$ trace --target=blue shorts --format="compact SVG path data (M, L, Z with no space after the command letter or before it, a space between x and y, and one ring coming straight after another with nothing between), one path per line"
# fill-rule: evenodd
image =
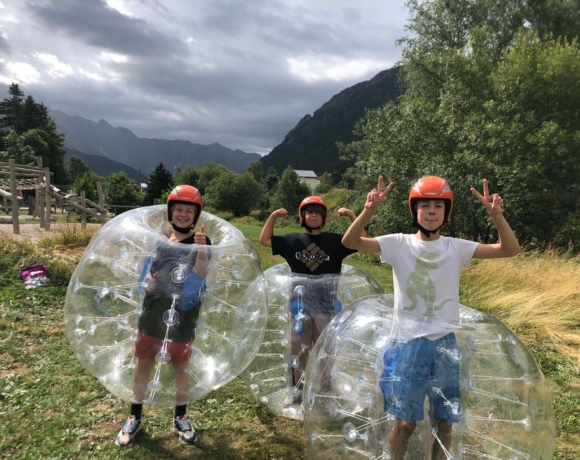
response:
M385 367L380 379L380 387L384 397L384 410L391 413L400 419L411 421L422 421L424 417L424 406L425 396L429 397L430 405L429 416L431 420L444 422L455 423L459 421L459 417L451 415L449 400L460 398L460 377L459 364L451 360L443 350L456 345L455 334L451 333L436 340L432 340L422 337L407 342L401 341L394 341L385 351L383 358Z

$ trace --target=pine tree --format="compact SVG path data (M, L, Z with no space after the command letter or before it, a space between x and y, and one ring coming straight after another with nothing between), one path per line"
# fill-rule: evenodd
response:
M174 183L172 174L167 170L163 163L159 163L150 176L147 183L147 189L145 197L145 204L154 204L154 200L161 198L164 192L173 187Z
M53 180L55 184L65 184L67 175L64 166L64 134L59 133L53 119L49 116L47 107L42 103L37 103L30 94L25 98L18 84L12 83L8 90L10 97L0 101L0 129L10 130L22 137L23 145L33 149L33 156L41 156L45 167L49 167L54 174ZM7 135L5 130L1 135L0 150L5 150L9 148L6 144Z
M3 99L0 103L0 128L5 128L14 129L18 134L22 134L22 118L24 94L20 89L18 83L12 83L10 86L8 91L11 97Z

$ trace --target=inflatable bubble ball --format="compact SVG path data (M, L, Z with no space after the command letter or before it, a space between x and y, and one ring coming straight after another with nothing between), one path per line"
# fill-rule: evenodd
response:
M242 375L257 400L269 407L276 414L299 420L303 419L302 394L306 365L310 351L322 331L335 315L356 300L368 295L382 293L382 289L374 279L364 271L349 265L343 265L341 274L321 275L304 275L292 273L286 262L269 268L264 272L267 288L269 310L267 327L264 340L254 360Z
M68 339L77 358L112 394L126 401L163 406L172 406L196 400L238 376L252 360L260 347L267 321L267 298L260 260L254 247L241 232L225 221L206 212L201 213L197 229L203 225L212 246L170 242L168 238L172 231L163 206L152 206L129 211L111 220L94 236L70 281L65 302L65 326Z
M475 459L535 460L552 458L555 442L555 420L549 392L543 374L529 351L507 327L489 315L460 305L460 320L455 323L439 324L428 318L393 309L393 296L380 295L362 298L337 316L324 331L311 352L317 359L310 359L306 374L304 398L304 420L310 459L400 459L413 460L434 459L461 460Z

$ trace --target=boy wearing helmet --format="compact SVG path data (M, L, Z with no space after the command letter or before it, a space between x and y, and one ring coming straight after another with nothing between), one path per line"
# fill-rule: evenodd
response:
M126 446L132 443L141 426L142 407L151 373L156 362L155 357L161 350L168 327L163 320L163 316L175 301L172 294L176 294L180 301L176 309L179 321L169 329L171 336L167 348L175 374L176 402L173 429L178 435L180 441L186 444L193 444L197 438L194 428L187 419L186 411L189 388L189 376L187 372L191 350L195 336L195 328L199 312L199 289L194 293L188 293L189 287L194 285L198 288L207 274L208 255L206 250L190 250L184 245L211 245L211 241L204 233L203 224L198 233L194 230L203 208L203 200L197 188L187 185L179 185L171 192L167 200L167 209L168 219L174 230L169 239L158 244L155 250L157 257L152 261L144 280L146 294L143 303L143 312L138 319L138 335L135 347L135 356L137 360L133 381L133 400L130 413L115 441L118 446ZM185 271L189 276L180 284L171 279L177 265L186 267Z
M277 218L289 215L286 209L278 209L271 214L261 232L260 244L272 248L272 254L283 256L293 273L305 275L321 275L341 273L343 259L357 251L346 248L341 242L343 235L331 232L321 232L328 218L328 206L319 196L309 196L302 201L298 210L301 226L305 228L305 233L288 233L284 235L274 236L274 229ZM298 389L302 389L303 371L306 367L308 354L305 350L310 349L316 342L322 331L335 314L333 304L335 295L331 286L312 281L313 289L307 289L304 300L306 319L301 330L291 329L291 355L299 357L300 365L293 370L291 375L292 385ZM292 394L287 396L283 402L285 408L301 403L301 394ZM346 208L341 208L336 212L340 216L349 217L352 223L356 218L355 212ZM299 312L292 311L292 321Z
M360 231L368 222L395 185L391 182L383 191L383 177L380 176L377 188L368 194L364 210L346 232L342 242L347 247L361 251L380 253L381 261L393 266L394 297L395 309L408 311L422 319L411 326L398 327L396 338L383 356L385 366L380 385L385 398L385 409L396 417L395 424L389 435L388 447L391 460L402 460L417 422L423 420L424 397L429 396L430 404L429 414L435 435L430 448L429 459L445 460L451 443L452 424L459 421L445 402L460 396L459 365L443 358L440 351L456 345L455 336L450 325L459 320L459 281L461 269L468 266L472 258L488 259L516 256L520 251L519 243L503 215L502 200L498 194L490 195L487 180L483 181L483 196L473 187L472 192L480 201L491 217L499 234L500 242L493 244L481 244L466 240L440 236L440 232L450 218L453 207L453 193L447 181L437 176L424 177L415 183L409 195L409 206L413 224L419 230L414 234L393 234L370 238L360 237ZM438 392L430 391L434 386L438 388Z

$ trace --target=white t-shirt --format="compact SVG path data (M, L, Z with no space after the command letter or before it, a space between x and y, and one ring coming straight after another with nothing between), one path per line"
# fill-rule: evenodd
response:
M459 283L461 268L469 266L478 242L441 236L437 241L422 241L413 234L391 234L377 237L381 253L381 262L390 264L393 268L394 295L395 309L408 312L413 315L399 315L395 333L400 340L423 336L433 340L443 336L453 330L459 319Z

